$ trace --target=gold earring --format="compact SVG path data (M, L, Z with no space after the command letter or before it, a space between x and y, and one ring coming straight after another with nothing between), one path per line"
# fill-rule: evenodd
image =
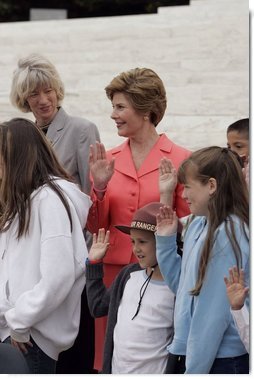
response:
M149 117L148 116L144 116L144 120L147 121L148 121Z

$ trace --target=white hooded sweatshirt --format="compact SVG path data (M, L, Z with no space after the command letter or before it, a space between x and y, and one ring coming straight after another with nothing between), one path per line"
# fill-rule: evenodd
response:
M20 342L28 342L31 336L39 347L50 357L57 360L60 352L68 349L73 345L79 329L80 315L81 294L85 284L85 263L87 256L87 250L83 232L91 204L91 200L87 195L80 191L76 184L57 178L57 183L63 191L70 207L72 220L72 231L67 211L57 194L46 184L32 193L31 216L28 234L17 240L17 231L18 221L16 217L9 230L0 234L0 338L2 342L9 336Z

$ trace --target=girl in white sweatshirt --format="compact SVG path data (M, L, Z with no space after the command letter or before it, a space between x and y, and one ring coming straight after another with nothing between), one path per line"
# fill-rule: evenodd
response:
M85 284L85 262L87 255L87 250L83 232L91 202L88 196L81 192L58 162L50 145L37 127L29 120L18 118L0 124L0 340L11 344L23 352L32 373L54 373L59 353L71 347L75 340L79 327L81 294Z

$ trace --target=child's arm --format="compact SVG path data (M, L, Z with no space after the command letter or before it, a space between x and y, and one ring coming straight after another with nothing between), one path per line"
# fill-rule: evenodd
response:
M249 353L250 336L249 335L249 311L246 305L244 304L242 308L239 310L233 310L231 307L231 313L233 317L234 321L235 324L242 342L243 343L245 347L247 352Z
M177 254L177 250L176 235L178 223L177 217L175 212L173 212L172 208L168 206L165 206L160 209L160 212L157 216L157 231L155 236L156 238L156 254L158 263L163 277L165 281L171 290L176 294L178 286L180 276L181 268L181 257Z
M101 261L103 257L104 257L109 246L109 238L110 234L109 230L108 230L105 235L105 230L106 229L102 228L98 230L98 237L95 232L93 235L93 242L91 248L89 252L88 259L90 262Z
M238 270L236 266L232 267L234 268L229 268L229 278L225 277L224 276L224 281L226 285L227 294L231 307L232 310L239 310L243 307L244 303L249 291L249 287L245 287L244 280L244 272L241 268L240 273Z
M164 158L161 159L159 167L159 181L160 201L161 203L172 206L173 204L173 197L174 193L177 183L177 175L176 170L173 165L170 159L164 157Z
M108 310L110 299L110 289L106 288L103 282L103 268L102 259L106 253L107 249L109 245L109 231L106 232L106 234L104 229L100 229L97 236L93 233L93 242L88 256L88 260L86 266L86 289L89 309L92 316L96 318L97 317L102 317L108 315Z
M176 214L172 209L172 207L168 206L164 206L160 208L160 212L157 216L157 235L162 236L171 236L176 234L178 225L178 220Z
M249 312L247 307L244 303L249 291L249 287L245 287L244 276L244 272L241 268L240 272L235 265L234 267L229 269L229 277L224 277L224 281L226 285L227 294L231 307L231 312L240 337L247 351L249 352Z

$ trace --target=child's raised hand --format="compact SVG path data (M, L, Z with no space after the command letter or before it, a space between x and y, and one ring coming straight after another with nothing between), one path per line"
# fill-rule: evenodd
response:
M245 287L244 280L244 272L241 268L240 272L236 266L232 267L234 268L229 268L229 277L224 277L224 281L226 285L227 295L232 309L234 310L238 310L242 308L244 304L245 299L249 291L249 287Z
M160 201L165 204L172 205L173 195L174 192L177 184L177 173L170 159L163 157L160 162L159 167L159 185L160 197Z
M103 258L104 257L109 246L109 238L110 234L109 229L105 234L105 229L103 228L98 230L98 237L95 232L93 235L93 241L89 254L89 260L99 260Z
M175 211L173 211L172 207L168 206L164 205L166 206L161 207L159 213L156 218L157 220L157 235L165 236L169 236L175 234L177 231L178 223L178 219L176 215Z

